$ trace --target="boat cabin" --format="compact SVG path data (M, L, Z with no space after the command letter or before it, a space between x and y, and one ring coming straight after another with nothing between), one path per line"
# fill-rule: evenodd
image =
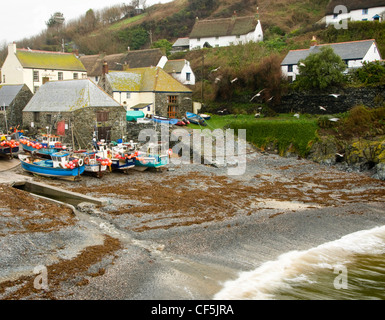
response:
M55 152L57 153L53 153L51 156L53 163L53 167L56 168L65 168L65 165L69 162L70 154L67 152Z

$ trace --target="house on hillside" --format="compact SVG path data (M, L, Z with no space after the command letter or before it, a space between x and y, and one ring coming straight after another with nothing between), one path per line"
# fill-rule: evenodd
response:
M249 42L256 42L263 41L263 32L261 22L254 16L238 17L234 15L230 18L213 19L201 20L197 19L193 28L189 36L189 50L202 48L206 46L219 47L242 44Z
M160 63L158 66L162 67L162 69L184 85L195 85L195 75L190 65L190 62L184 59L179 59L175 60L167 60L163 62L165 63Z
M29 102L33 95L31 91L26 84L21 84L19 85L1 85L0 88L0 131L4 132L11 127L15 127L22 124L22 111L27 104Z
M69 53L42 51L27 49L17 49L16 44L13 43L8 46L8 54L2 67L2 84L26 84L33 93L35 93L41 85L48 81L74 79L82 79L87 77L87 72L81 61L73 54Z
M171 52L172 54L178 52L184 52L189 50L190 49L189 38L187 37L183 37L185 38L178 38L174 43L172 46Z
M108 141L116 140L121 138L125 129L125 120L126 112L125 108L97 86L95 83L88 79L83 79L79 80L73 80L50 82L44 84L31 99L23 111L23 126L31 131L35 131L41 129L46 133L48 126L48 131L63 136L63 141L70 144L74 141L75 147L84 148L91 142L94 134L100 139L104 139Z
M308 49L292 50L288 53L282 62L281 65L282 74L290 80L288 81L294 81L299 73L299 69L298 67L299 61L304 59L311 54L320 52L320 48L327 46L332 47L335 53L340 56L342 60L346 63L347 70L362 67L363 62L382 61L381 55L379 51L375 39L369 39L371 40L354 41L350 42L336 43L317 45L315 44Z
M84 64L89 78L97 84L99 80L103 73L103 66L106 61L109 71L122 71L129 68L138 68L156 66L158 65L164 55L160 49L156 48L157 49L135 50L128 50L127 52L123 53L107 55L106 54L92 55L85 55L80 57L80 61Z
M385 13L385 0L332 0L327 7L325 16L323 20L326 24L326 25L338 23L343 20L354 21L383 21ZM338 11L336 8L341 5L347 7L342 11Z
M136 68L125 71L121 71L109 72L106 67L105 73L100 80L98 84L102 88L116 100L125 107L127 111L132 110L142 110L147 115L158 115L173 118L179 118L185 115L186 111L192 112L192 91L171 76L160 67L148 67L146 68Z

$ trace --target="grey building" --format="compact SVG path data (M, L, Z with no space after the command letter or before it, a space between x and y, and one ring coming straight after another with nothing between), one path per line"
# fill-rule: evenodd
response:
M33 95L31 91L26 84L21 84L19 85L4 85L0 86L0 131L4 132L8 129L12 127L22 126L22 111L27 104L29 102Z
M23 110L23 126L32 132L42 131L42 132L54 133L63 136L63 142L73 144L75 148L84 148L88 146L92 140L93 135L96 134L99 139L104 139L108 141L120 139L125 133L125 121L126 109L89 79L82 79L80 80L74 80L51 82L45 83L34 96Z

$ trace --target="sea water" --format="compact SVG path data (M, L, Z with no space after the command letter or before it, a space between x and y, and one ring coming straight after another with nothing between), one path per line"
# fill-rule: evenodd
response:
M292 300L349 300L366 300L385 299L385 225L368 230L353 233L336 240L305 251L291 251L280 256L275 260L266 262L255 270L241 273L237 279L225 283L223 289L215 295L214 299L226 300L235 299L239 300L246 299L262 300L267 299Z

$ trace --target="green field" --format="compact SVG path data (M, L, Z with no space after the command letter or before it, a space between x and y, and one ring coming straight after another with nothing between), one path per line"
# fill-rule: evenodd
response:
M230 128L235 130L235 134L240 129L245 129L247 141L264 150L267 146L277 148L279 154L283 155L287 152L293 152L305 157L310 150L311 146L317 139L317 131L319 128L317 124L318 117L302 116L298 119L289 114L282 114L277 117L269 118L256 118L252 115L230 115L222 116L212 115L210 120L207 121L207 127L201 127L197 125L190 124L189 127L195 129L209 129L213 130L219 128Z

